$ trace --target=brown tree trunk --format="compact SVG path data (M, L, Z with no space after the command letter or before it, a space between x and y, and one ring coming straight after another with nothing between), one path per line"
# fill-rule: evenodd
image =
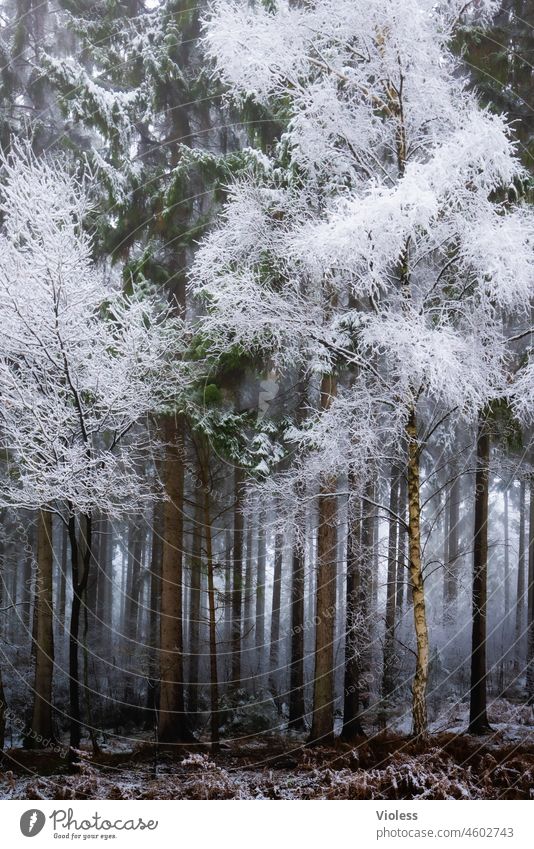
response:
M418 738L426 737L427 731L427 718L426 695L428 677L429 645L424 585L421 556L420 531L420 447L418 441L416 412L413 407L409 413L406 431L408 446L408 478L407 482L408 496L408 533L409 567L416 641L416 665L412 688L412 705L413 735Z
M7 706L5 700L5 696L3 684L2 671L0 666L0 751L4 750L5 736L6 718Z
M296 538L293 543L290 608L291 612L290 667L289 718L288 727L297 731L305 731L304 670L304 594L305 590L304 569L304 554L300 541Z
M332 477L322 480L319 496L319 508L317 558L316 609L315 660L312 726L310 736L310 742L324 744L332 742L334 734L334 659L333 650L334 644L337 559L337 514L336 481ZM324 375L321 384L321 410L328 410L336 391L336 378L332 375Z
M80 555L80 545L77 538L75 517L70 516L68 526L71 556L73 594L71 612L69 638L69 686L70 708L70 743L69 756L70 760L77 760L76 750L79 749L82 729L80 704L79 647L79 639L80 617L82 606L82 601L86 590L92 553L92 521L91 516L80 517L84 525L83 555Z
M243 525L242 502L242 491L244 478L243 471L236 467L234 471L234 521L233 544L232 597L232 621L231 650L231 679L235 688L240 688L242 672L241 667L242 619L242 590L243 568Z
M280 618L283 550L283 534L277 533L275 543L274 569L270 635L269 678L269 688L276 701L279 694L279 680L280 636Z
M146 704L147 708L146 727L151 729L157 722L157 697L159 646L159 638L158 627L160 612L162 540L160 535L162 526L162 505L159 501L154 507L151 532L152 542L150 561L150 601L148 634L149 652L149 658L147 682L147 699Z
M528 559L527 613L527 655L526 678L526 689L527 703L530 705L534 704L534 476L531 476L529 485L530 491L529 528Z
M265 593L266 571L266 532L265 528L267 520L267 513L262 513L259 520L257 561L256 576L255 623L254 635L255 643L255 690L262 690L263 682L265 647Z
M184 693L183 626L182 618L183 592L183 533L184 447L183 424L182 419L169 415L164 418L164 436L166 444L166 453L163 463L163 476L167 499L164 503L163 516L163 545L161 579L160 637L160 696L158 726L158 741L165 744L189 742L192 738L187 726L185 710Z
M38 514L37 569L36 587L37 629L33 712L31 726L31 735L28 740L29 744L38 748L46 745L53 741L52 704L52 684L54 663L53 616L53 548L52 531L53 527L52 513L42 510Z
M190 586L189 644L190 659L189 668L189 701L188 705L189 711L193 717L198 711L199 679L200 633L201 597L202 547L202 539L203 533L202 526L205 519L205 508L203 504L203 497L199 491L196 495L197 500L195 506L192 534L191 571Z
M218 684L216 627L216 610L214 576L214 568L212 546L212 533L210 511L210 498L208 489L206 484L204 490L204 529L206 544L207 574L208 594L209 626L210 670L211 743L213 749L217 749L219 742L219 707Z
M249 683L253 665L253 656L255 652L255 646L253 645L254 623L253 611L254 591L253 571L254 563L253 551L254 527L253 518L249 514L246 541L246 553L243 610L243 658L247 676Z
M472 631L470 702L470 712L469 731L473 734L482 734L490 730L487 714L486 624L487 606L488 524L490 438L487 423L482 413L479 419L477 436L475 490L474 552L473 557Z
M364 545L369 542L369 536L371 531L369 519L369 507L364 504L365 522L356 514L348 517L349 524L347 538L346 616L346 625L343 726L341 734L342 739L348 742L363 736L364 732L360 714L362 657L362 636L361 617L366 611L360 609L363 593L361 568Z

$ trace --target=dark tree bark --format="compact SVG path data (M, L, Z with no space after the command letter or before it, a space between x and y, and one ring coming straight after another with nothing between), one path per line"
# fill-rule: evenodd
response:
M151 533L152 541L150 560L150 594L148 640L150 648L147 682L147 708L146 727L151 728L157 723L158 681L159 631L161 584L161 567L162 545L161 533L163 513L162 505L159 501L154 507Z
M270 639L269 674L269 688L276 701L279 694L279 681L280 633L281 595L282 577L283 545L283 534L277 533L275 540L275 547L272 604L271 616Z
M197 500L195 506L192 535L189 626L189 650L190 654L189 673L189 711L193 717L198 711L199 679L200 633L201 595L202 549L202 526L205 519L205 507L203 503L204 498L199 491L196 495Z
M158 740L164 744L190 742L192 738L186 721L184 691L183 628L183 534L184 446L183 425L181 419L168 415L164 421L164 431L166 446L166 454L163 464L163 475L165 488L168 498L164 503L163 514L163 545L161 579L160 647L160 698L158 724Z
M346 634L345 653L343 726L341 734L342 739L348 742L363 736L364 732L360 714L362 657L361 653L362 647L361 621L359 619L363 612L360 608L363 593L361 569L364 545L368 544L371 531L369 518L371 510L364 504L363 510L366 518L361 520L359 514L349 515L349 522L347 538L346 616Z
M337 564L337 499L335 495L336 481L332 477L322 481L319 498L317 561L315 658L313 709L310 743L326 744L332 742L334 734L334 657L333 653L335 629L335 611ZM336 391L336 378L331 375L324 375L321 384L321 410L328 410Z
M3 751L4 747L5 739L6 715L7 708L3 684L2 671L0 666L0 751Z
M242 659L241 655L242 641L242 599L243 561L243 525L242 502L242 490L244 479L243 471L236 467L234 473L234 524L233 539L232 604L231 675L232 685L236 688L241 688L242 672Z
M531 475L529 484L530 494L529 525L528 560L527 610L527 655L526 678L526 689L527 703L530 705L534 704L534 476Z
M476 453L475 504L473 571L471 679L470 690L470 710L469 731L473 734L483 734L490 730L487 713L486 623L487 607L488 526L489 480L490 440L487 420L484 413L479 416Z
M255 648L255 672L254 681L256 690L261 689L263 685L265 646L265 594L266 572L266 532L265 528L267 520L267 514L263 512L259 519L257 564L256 575L255 620L254 636Z
M300 541L296 539L293 543L291 585L291 599L290 672L289 713L289 728L298 731L305 731L304 670L304 594L305 590L304 569L304 555Z
M54 738L52 715L52 684L54 663L53 616L53 568L54 558L52 532L53 528L52 513L43 510L39 512L38 521L37 565L36 594L37 622L33 711L30 734L27 741L30 746L39 748L52 742Z
M253 578L254 558L254 525L252 517L249 515L246 539L246 554L243 611L243 641L244 661L247 671L247 676L250 676L253 665L253 656L255 652L255 646L253 645L254 625L253 605L254 597L254 582Z
M212 532L210 512L210 497L206 478L204 489L204 530L206 547L209 624L210 676L210 697L211 717L210 724L212 749L217 749L219 742L219 707L218 684L217 653L216 622L216 607L214 577L214 567L212 547Z
M84 537L82 546L78 540L76 532L76 519L71 515L68 521L69 543L70 541L73 594L71 612L69 639L69 667L70 723L70 737L69 760L77 760L76 750L79 749L82 729L80 704L79 645L80 616L90 570L90 564L92 556L92 519L90 515L85 516L80 519L84 526Z

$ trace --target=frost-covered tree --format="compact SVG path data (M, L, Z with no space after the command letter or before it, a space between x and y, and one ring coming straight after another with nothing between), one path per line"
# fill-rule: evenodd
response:
M481 108L451 47L459 25L466 21L484 23L497 8L498 3L423 0L319 1L304 5L282 2L252 5L236 0L218 0L205 27L209 51L233 99L254 98L286 119L286 132L263 167L236 180L219 226L205 241L194 265L193 286L211 307L203 325L220 351L230 345L268 351L279 368L300 366L320 377L320 410L299 438L302 471L317 488L320 513L318 551L316 668L312 738L325 740L333 734L333 624L326 615L335 579L336 480L350 472L365 499L364 482L373 463L392 455L400 460L407 445L409 566L417 650L413 690L413 732L425 735L429 648L421 542L420 465L426 441L459 421L476 421L491 401L507 393L507 345L502 316L527 311L532 293L532 213L525 205L510 203L509 186L520 197L524 176L506 119ZM353 376L340 384L344 370Z
M71 748L77 749L81 733L78 658L80 612L83 608L92 555L92 527L95 511L103 510L110 516L137 510L157 494L152 475L146 474L157 443L150 425L150 414L176 410L189 375L182 356L184 348L183 325L156 297L126 296L119 280L92 262L91 238L83 227L91 209L87 194L92 175L72 176L62 163L36 159L27 147L19 147L1 162L0 210L3 222L0 238L0 314L3 330L0 346L0 440L6 465L0 484L1 504L57 512L67 525L71 546L73 597L70 628L70 684ZM51 575L43 575L42 584L50 589Z

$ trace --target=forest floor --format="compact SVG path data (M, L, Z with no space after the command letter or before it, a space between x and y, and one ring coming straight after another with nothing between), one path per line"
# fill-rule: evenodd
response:
M329 747L306 747L303 737L263 734L240 743L236 740L224 742L218 752L211 752L206 744L181 749L179 753L155 752L154 747L142 741L128 750L107 749L97 756L85 751L79 764L69 768L62 757L53 753L15 749L5 751L0 766L0 798L11 799L415 799L534 799L534 736L532 709L517 707L501 699L492 704L489 714L493 729L491 734L475 737L463 733L464 710L456 709L439 719L450 727L432 732L424 746L401 734L382 732L351 746L339 742Z

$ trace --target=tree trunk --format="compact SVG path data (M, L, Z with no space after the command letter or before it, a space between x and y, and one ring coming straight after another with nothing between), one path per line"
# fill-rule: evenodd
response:
M53 740L52 705L52 683L54 664L53 618L53 565L54 559L52 535L53 524L52 513L40 510L38 518L37 567L36 592L37 616L37 631L33 712L31 727L31 736L28 741L31 746L40 747L45 746Z
M7 706L5 700L5 695L3 685L2 671L0 666L0 751L3 751L4 747L5 739L6 714L7 710Z
M305 731L304 670L304 594L305 590L304 569L304 554L301 543L297 538L293 541L292 564L291 593L290 607L291 611L290 668L289 717L288 727L297 731Z
M521 666L523 635L523 620L525 589L525 533L526 489L525 481L523 478L520 483L519 516L519 535L518 558L517 581L517 592L515 610L515 641L514 664L514 674L517 679L521 672Z
M368 542L368 537L370 530L368 521L364 532L363 523L357 514L350 515L351 505L349 505L347 544L346 609L346 625L343 726L341 736L343 740L350 742L365 735L360 715L361 675L362 659L360 655L362 647L362 636L360 603L362 594L361 577L362 554L364 542ZM367 520L370 512L367 508L366 512Z
M469 732L473 734L482 734L490 730L487 714L486 624L487 604L488 527L489 475L490 443L488 425L482 414L478 423L475 489L475 505L472 607L472 637Z
M529 527L528 562L527 610L527 655L526 678L526 689L527 703L530 705L534 704L534 476L531 475L529 484L530 494Z
M276 702L279 694L280 626L281 591L282 577L283 545L283 534L277 533L275 541L275 547L272 604L270 635L269 678L269 688Z
M337 515L336 481L332 478L327 478L322 481L319 495L317 553L316 616L314 688L312 725L310 737L310 742L324 744L332 742L334 734L334 658L333 654L335 623L337 531L336 527ZM324 375L321 384L321 410L328 410L336 391L336 378L332 375Z
M184 697L184 679L182 606L183 530L184 449L183 424L181 419L169 415L164 418L164 430L166 449L163 471L165 489L168 499L164 502L163 517L163 545L161 579L160 647L160 699L158 723L158 738L161 743L191 742L192 737L187 727Z
M160 534L162 525L162 503L157 503L154 507L151 536L152 542L150 561L150 594L148 640L150 650L147 681L147 707L146 728L153 728L157 722L157 712L158 692L157 694L159 649L158 628L160 609L161 583L161 566L162 542Z
M244 474L242 470L236 467L234 471L234 530L233 537L232 614L231 663L231 680L235 688L241 688L241 674L242 608L243 536L242 491Z
M243 640L244 660L248 679L250 679L253 666L253 655L255 651L253 644L254 623L253 610L254 591L253 570L254 562L253 553L254 525L252 517L249 514L247 532L244 593L243 608L244 612L243 617Z
M267 517L266 513L262 513L259 520L256 579L255 628L254 632L255 644L255 690L261 690L263 686L265 643L265 594L266 572L266 529Z
M416 665L412 688L412 706L413 734L418 738L426 737L427 731L427 718L426 695L428 676L429 646L424 584L422 568L420 536L420 449L417 436L417 422L415 409L411 408L406 429L408 445L408 478L407 482L408 506L408 535L409 565L416 643Z
M210 511L210 499L208 487L204 485L204 529L206 544L209 623L210 671L211 743L213 749L217 749L219 742L219 708L218 685L217 654L215 590L214 581L214 568L212 546L212 535Z
M388 563L386 597L384 652L382 687L384 722L386 721L388 706L394 687L395 657L395 606L396 596L398 523L394 517L398 510L398 500L400 471L397 466L392 465L391 470L389 505Z
M201 495L198 491L196 498L192 535L191 569L190 588L189 645L190 658L189 669L189 701L188 706L190 714L194 717L198 713L200 637L201 591L202 549L202 526L205 519L205 509L201 500Z
M90 564L92 553L92 520L90 515L80 518L85 519L83 556L80 556L80 547L76 533L76 519L70 515L68 524L71 558L73 594L71 612L69 639L69 667L70 723L70 741L69 760L77 760L76 750L79 749L81 738L81 727L79 661L79 632L82 601L86 589L89 576Z

